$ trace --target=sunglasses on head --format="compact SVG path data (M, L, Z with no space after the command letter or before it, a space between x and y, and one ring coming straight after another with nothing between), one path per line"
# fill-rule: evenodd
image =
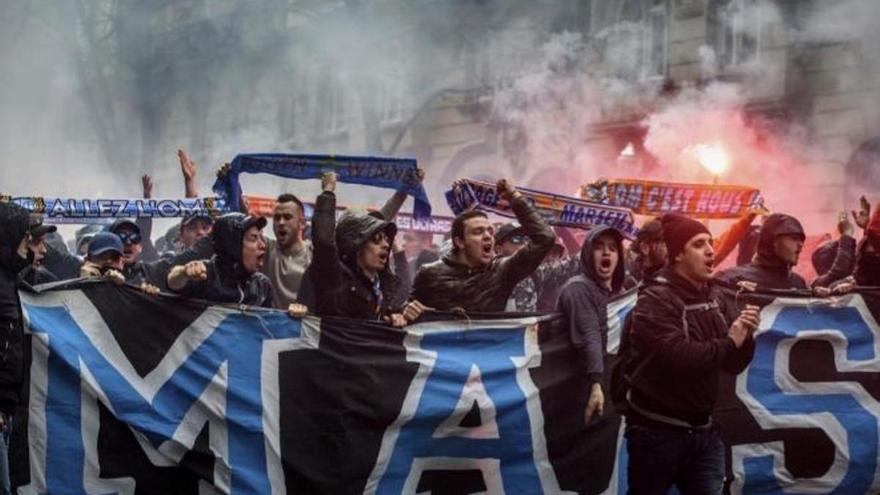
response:
M117 234L123 243L132 244L138 244L142 242L141 234L136 232L126 232L124 231Z

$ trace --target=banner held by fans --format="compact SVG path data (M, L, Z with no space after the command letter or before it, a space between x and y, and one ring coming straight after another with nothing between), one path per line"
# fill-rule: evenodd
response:
M12 466L20 493L204 493L421 493L445 491L464 493L626 493L626 474L621 421L611 407L587 426L583 421L589 387L561 316L426 322L397 331L376 323L333 318L293 320L281 311L207 305L148 294L102 282L72 282L20 294L30 331L31 365L27 427L22 429L29 454L28 466ZM733 303L757 303L763 307L754 360L742 374L723 378L715 418L722 426L731 462L731 493L877 493L880 411L878 320L880 316L880 291L865 290L832 300L756 293ZM609 327L618 327L635 304L633 291L609 302Z
M518 187L517 190L527 198L549 224L553 225L582 228L590 228L601 225L607 225L620 231L626 238L633 240L638 232L632 213L629 209L610 206L550 193ZM513 213L509 206L500 197L494 184L474 179L463 179L444 194L452 211L456 214L475 208L513 218Z
M763 208L763 197L758 189L746 186L695 184L659 182L635 179L602 180L582 186L580 196L584 199L614 206L631 209L635 214L660 216L666 213L680 213L699 218L738 218L754 210Z
M149 217L158 218L178 218L196 215L218 215L229 211L222 199L212 197L200 198L166 199L80 199L36 196L20 197L0 196L0 200L14 203L36 214L44 215L48 218L83 219Z

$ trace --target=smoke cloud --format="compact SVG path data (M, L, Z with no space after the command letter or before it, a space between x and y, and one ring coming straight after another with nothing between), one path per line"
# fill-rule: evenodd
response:
M865 132L834 149L814 143L808 122L780 123L758 119L745 106L780 68L763 59L742 64L739 81L717 81L725 60L709 42L695 48L700 80L671 88L652 74L649 55L667 50L664 37L654 38L644 12L621 12L620 2L594 1L588 13L576 2L509 1L385 2L186 1L155 4L133 0L70 1L10 0L0 5L0 50L5 70L0 73L0 193L72 196L139 196L141 173L154 175L156 196L180 196L183 191L174 151L184 148L199 162L199 192L208 195L215 167L240 152L295 151L365 154L408 154L418 150L418 137L405 133L408 122L426 117L424 109L440 93L474 90L476 115L498 134L498 156L482 163L484 177L510 176L518 184L572 195L580 184L603 177L637 176L664 180L707 182L713 180L688 151L700 143L718 144L730 154L731 166L720 181L760 186L772 208L803 216L809 229L822 232L834 223L815 212L845 207L838 189L822 187L843 179L829 177L828 162L840 168L850 153L880 125L880 110L870 97L860 110ZM872 0L844 0L781 12L773 1L760 2L762 23L776 26L763 34L789 43L793 52L822 44L846 46L854 60L840 70L870 88L880 72L880 38L873 27L880 5ZM245 191L269 195L292 191L307 200L318 192L317 182L282 181L266 177L244 177ZM340 193L347 204L381 204L388 191L342 186ZM439 213L446 211L442 197L447 171L431 169L426 185ZM806 202L795 191L820 191ZM617 127L612 115L637 124ZM745 24L727 24L734 34Z

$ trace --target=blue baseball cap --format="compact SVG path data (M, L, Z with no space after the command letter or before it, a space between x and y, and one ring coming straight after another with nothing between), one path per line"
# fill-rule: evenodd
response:
M107 252L115 252L122 256L123 254L123 247L122 242L119 236L111 232L97 232L92 238L88 247L88 255L90 258L99 256Z

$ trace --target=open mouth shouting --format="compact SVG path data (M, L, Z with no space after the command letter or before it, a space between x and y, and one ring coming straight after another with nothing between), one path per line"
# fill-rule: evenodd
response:
M487 260L491 260L494 256L494 246L492 242L484 242L481 246L481 250L480 254L484 261Z
M598 268L597 266L598 275L603 278L608 278L612 275L613 269L613 263L611 259L607 257L603 257L598 260Z
M707 273L711 275L713 273L714 269L714 258L710 258L705 260L705 266Z

